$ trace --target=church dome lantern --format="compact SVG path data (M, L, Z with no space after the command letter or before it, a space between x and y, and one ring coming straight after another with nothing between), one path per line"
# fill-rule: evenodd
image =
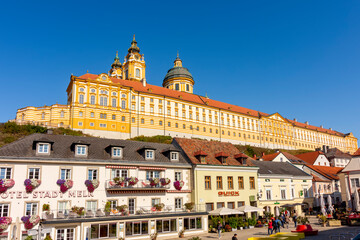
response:
M182 66L182 61L179 57L179 55L177 55L177 57L174 62L174 67L168 70L168 71L164 78L163 83L163 87L179 91L193 93L193 89L194 81L192 74L190 73L188 69Z

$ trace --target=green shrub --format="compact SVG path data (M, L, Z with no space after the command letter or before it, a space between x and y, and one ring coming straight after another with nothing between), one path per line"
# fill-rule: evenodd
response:
M231 217L228 219L229 225L232 227L230 228L236 229L238 225L238 218L236 217Z

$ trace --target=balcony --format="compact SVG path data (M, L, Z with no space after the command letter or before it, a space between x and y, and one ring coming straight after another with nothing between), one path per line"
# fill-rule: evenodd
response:
M115 208L86 210L86 209L77 207L76 209L74 208L67 210L53 210L42 212L41 219L46 222L62 221L89 221L89 219L99 220L104 220L133 219L153 217L166 217L184 215L192 215L207 214L205 209L205 205L194 205L193 209L189 210L184 207L179 208L175 208L174 205L162 205L161 207L157 206L144 206L135 208L131 208L120 206Z
M151 193L158 192L165 192L165 191L170 189L171 183L169 183L165 185L160 182L156 184L155 183L148 180L145 180L139 179L137 183L133 184L132 185L129 181L125 181L120 183L116 183L115 181L111 180L107 180L106 183L105 187L107 191L108 192L112 194L130 193L135 192L153 192Z

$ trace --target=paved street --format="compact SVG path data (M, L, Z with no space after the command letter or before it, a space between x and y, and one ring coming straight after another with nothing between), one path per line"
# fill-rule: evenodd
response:
M310 220L312 227L319 230L319 234L316 236L309 236L305 239L317 240L321 240L330 239L330 236L335 235L341 233L351 233L360 232L360 227L350 227L346 226L338 227L322 227L317 224L317 220L315 217L311 217ZM242 230L239 230L235 232L229 232L223 233L221 239L224 240L230 240L234 233L238 233L238 240L245 240L250 237L255 236L259 237L267 235L267 228L263 227L264 228L258 228ZM214 240L215 239L219 239L217 233L210 233L201 235L200 236L202 240L210 239ZM293 222L288 229L281 228L281 232L289 232L295 229ZM192 237L182 238L183 239L189 239Z

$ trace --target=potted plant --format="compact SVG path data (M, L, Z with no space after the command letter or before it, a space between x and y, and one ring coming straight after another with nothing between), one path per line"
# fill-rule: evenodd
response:
M40 217L36 215L32 215L34 216L23 216L21 219L21 220L24 224L25 229L31 229L35 226L40 222Z
M244 230L245 229L249 228L249 225L247 221L245 221L244 223L243 221L244 226Z
M228 224L226 224L225 227L225 232L231 232L232 230L231 226Z
M181 179L180 181L176 181L174 182L174 186L176 190L180 191L184 185L184 183Z
M188 203L186 203L184 204L185 208L188 212L191 212L194 208L195 204L192 202Z
M248 221L249 228L254 228L254 227L256 224L256 219L254 218L249 218Z
M12 179L0 179L0 193L2 193L6 192L7 189L13 187L15 183L16 182Z
M235 217L230 217L228 220L230 227L231 225L232 231L236 231L237 229L238 223L238 219Z
M150 178L149 180L151 188L152 187L154 187L158 185L160 181L159 178Z
M12 222L12 218L10 217L0 217L0 233L1 233L6 230L11 223Z
M124 177L116 177L112 179L114 180L113 181L116 186L120 187L124 187L126 180L126 178Z
M179 238L184 238L184 233L185 231L183 229L179 231Z
M242 221L238 221L238 226L239 230L243 230L244 226L244 222Z
M106 216L109 216L111 211L111 202L109 201L107 201L105 205L104 210Z
M321 215L319 218L319 222L320 222L322 227L325 227L327 222L328 222L328 220L326 216L325 215Z
M129 186L133 186L137 184L139 180L138 179L137 177L129 177L131 178L127 178L127 181Z
M60 191L63 193L65 193L68 189L72 188L73 184L73 181L71 180L67 180L59 179L58 178L57 183L60 187Z
M125 215L126 210L127 212L128 206L126 205L119 205L121 206L117 206L116 209L124 215Z
M160 180L161 186L165 186L169 184L170 184L171 180L168 178L161 178Z
M164 207L165 206L164 203L158 203L160 204L155 204L154 206L156 210L157 211L162 211L162 210Z
M50 211L50 205L48 204L43 204L42 209L42 211L46 212Z
M99 185L99 180L93 179L95 180L87 180L86 179L85 184L89 192L94 192L94 191Z
M150 238L152 240L156 240L157 238L157 234L159 233L156 232L152 234L151 233Z
M71 208L71 212L75 213L80 216L84 215L85 214L85 210L84 207L80 207L74 206Z
M26 192L29 193L30 193L41 184L41 180L35 179L26 179L24 182Z

